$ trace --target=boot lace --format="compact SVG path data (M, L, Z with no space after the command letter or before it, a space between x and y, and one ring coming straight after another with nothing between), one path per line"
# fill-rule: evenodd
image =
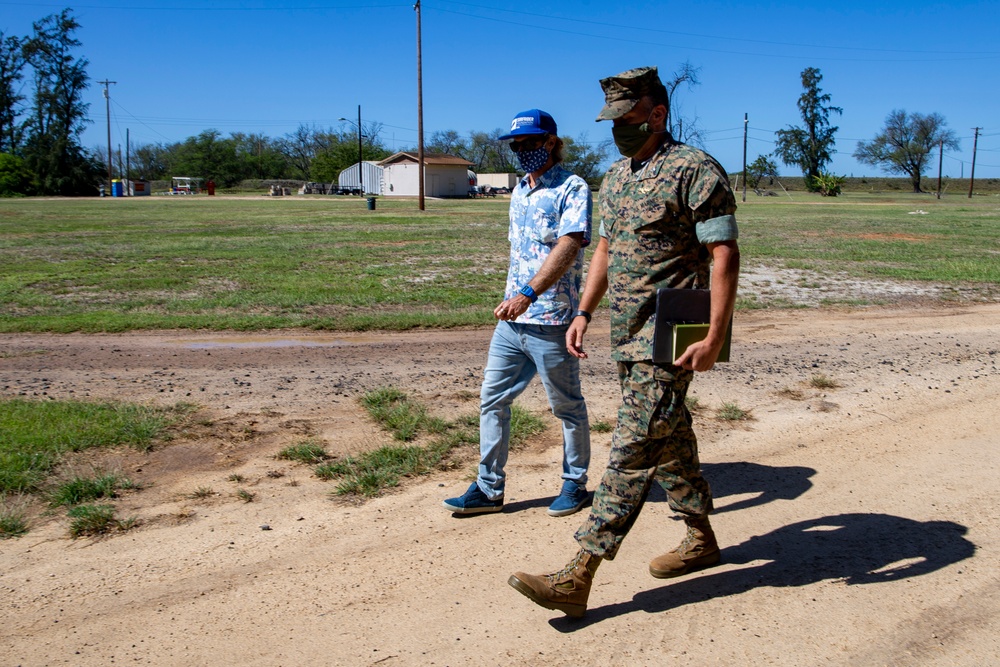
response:
M549 575L545 575L547 580L551 583L555 581L569 576L580 564L586 554L587 553L581 550L577 554L565 567L558 571Z
M675 552L682 555L694 551L693 547L699 546L697 538L696 531L693 527L688 526L685 536L680 544L675 550Z

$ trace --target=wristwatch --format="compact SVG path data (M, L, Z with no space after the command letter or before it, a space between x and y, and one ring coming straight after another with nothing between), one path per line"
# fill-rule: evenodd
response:
M591 322L592 316L589 312L582 310L576 310L573 316L573 320L574 319L581 316L585 318L588 324Z
M537 301L538 297L534 290L529 284L525 284L519 291L519 293L529 298L532 304Z

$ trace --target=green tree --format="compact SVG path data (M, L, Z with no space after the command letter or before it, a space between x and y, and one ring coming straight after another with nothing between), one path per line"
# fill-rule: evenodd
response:
M748 186L756 189L764 178L773 179L778 177L778 168L774 161L764 155L759 155L751 164L747 166L746 177Z
M25 99L18 91L18 84L23 78L23 73L26 62L22 39L15 36L7 36L0 30L0 152L14 153L20 143L19 106Z
M81 44L73 35L80 26L67 8L57 15L50 15L33 24L34 35L24 44L25 55L34 72L34 94L31 109L25 126L26 132L23 152L27 165L35 175L35 187L40 194L75 195L92 193L100 168L81 147L79 139L86 123L89 104L83 102L83 94L90 82L86 70L88 62L85 58L75 58L72 51Z
M819 176L825 166L832 160L832 156L835 152L835 134L839 128L830 125L829 118L832 113L842 114L842 108L829 105L831 96L822 92L819 85L822 79L819 69L810 67L801 72L801 79L804 90L797 103L805 127L792 126L776 132L777 137L775 154L786 165L799 167L806 178L807 188L812 180Z
M290 177L290 172L288 159L281 150L278 142L260 133L233 133L231 136L238 160L242 164L240 171L246 174L246 178L265 179L282 179Z
M232 187L248 176L247 165L237 157L236 142L231 138L222 138L221 133L213 128L202 132L195 137L191 137L174 147L170 168L176 171L175 175L182 175L214 180L220 187Z
M20 157L7 153L0 153L0 197L6 197L31 194L31 187L32 175Z
M337 183L341 171L359 162L358 135L356 129L355 130L327 136L327 145L318 152L313 159L309 173L312 181ZM377 122L363 123L361 150L360 158L364 161L378 161L390 156L390 151L382 144L380 136L382 124Z
M587 133L583 132L575 140L568 137L564 138L563 166L570 171L586 180L591 187L598 187L603 177L602 165L609 159L611 142L607 141L600 142L595 145L590 144Z
M853 156L862 163L881 167L885 172L904 174L910 177L914 193L921 193L921 178L928 165L931 151L943 143L945 149L958 150L959 142L954 132L948 129L945 119L937 113L926 115L918 113L909 114L904 110L894 110L887 117L883 129L869 142L859 141Z
M358 163L358 149L356 137L345 141L337 140L328 147L320 151L312 160L309 174L311 179L316 182L329 183L336 183L341 172L350 166ZM365 150L363 145L363 159L371 159Z
M170 177L170 164L171 154L169 148L162 144L151 143L139 145L131 149L130 162L130 169L132 177L143 180L164 180Z

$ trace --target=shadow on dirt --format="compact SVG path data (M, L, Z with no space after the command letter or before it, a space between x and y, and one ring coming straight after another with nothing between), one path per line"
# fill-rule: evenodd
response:
M661 613L711 598L736 595L756 588L804 586L826 580L841 580L848 585L889 583L928 574L973 556L977 547L965 538L967 527L948 521L922 522L892 515L855 513L838 515L799 522L750 539L739 545L722 549L722 570L712 570L638 593L629 601L590 609L583 619L556 618L549 622L559 632L571 632L591 624L633 612Z
M766 504L776 500L792 500L804 494L813 486L809 478L817 472L813 468L798 466L776 467L747 462L728 462L726 463L706 463L702 465L702 473L711 486L715 503L715 514L745 509ZM667 502L666 494L658 484L654 484L646 502ZM733 496L745 496L752 493L754 497L742 498L730 503L724 502L725 498Z
M747 462L703 464L702 470L712 489L716 507L714 514L746 509L778 500L792 500L802 495L813 486L809 478L817 472L811 468L798 466L776 467ZM555 498L555 495L505 503L503 512L510 513L548 507ZM666 494L658 484L653 484L646 502L667 502ZM718 500L733 496L749 496L728 504ZM594 490L600 479L589 481L588 486ZM591 504L589 500L583 514Z

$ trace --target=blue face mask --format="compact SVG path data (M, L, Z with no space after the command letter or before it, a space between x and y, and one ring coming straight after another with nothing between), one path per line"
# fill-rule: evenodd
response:
M536 171L542 167L548 160L550 156L549 150L543 145L538 148L533 150L528 150L515 153L521 169L526 173L531 173Z

